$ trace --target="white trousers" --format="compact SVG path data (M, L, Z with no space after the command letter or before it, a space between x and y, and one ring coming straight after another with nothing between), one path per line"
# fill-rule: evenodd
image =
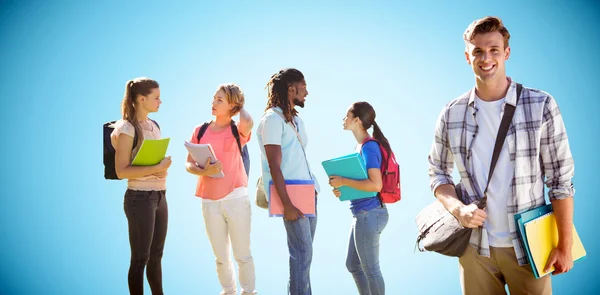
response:
M220 295L233 295L237 294L235 275L231 258L230 249L233 249L233 255L238 265L239 282L242 289L242 295L256 294L255 287L255 270L250 248L251 216L251 207L246 188L238 188L221 200L215 201L203 201L202 208L207 235L211 243L216 260L216 267L218 278L223 289ZM240 198L240 191L244 194Z

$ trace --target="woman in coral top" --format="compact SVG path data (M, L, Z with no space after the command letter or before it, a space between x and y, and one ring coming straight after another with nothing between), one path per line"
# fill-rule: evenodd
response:
M255 269L250 249L251 209L247 186L248 180L240 150L250 139L253 121L248 112L244 110L244 94L239 86L231 83L220 85L214 95L212 105L212 114L215 118L211 121L203 134L199 137L202 125L197 126L194 130L190 142L195 143L210 144L218 160L214 163L196 163L188 153L186 168L188 172L199 176L195 195L202 198L202 209L207 234L212 246L216 259L217 273L222 289L222 295L237 294L236 283L233 267L233 263L230 258L230 248L232 248L234 257L238 264L239 280L243 295L250 294L256 294L255 287ZM235 123L231 118L240 113L240 123ZM223 171L224 177L216 178L210 177ZM239 135L240 147L234 135L236 131Z

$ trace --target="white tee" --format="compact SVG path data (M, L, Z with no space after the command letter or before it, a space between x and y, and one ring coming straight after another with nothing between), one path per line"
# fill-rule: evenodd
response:
M488 216L484 224L488 234L490 247L513 247L512 239L510 233L508 218L508 201L512 196L512 187L511 183L514 175L514 165L510 160L508 146L505 139L487 193L488 198L486 212ZM475 106L477 110L475 117L478 127L478 132L472 143L473 170L475 175L474 179L481 193L483 193L488 179L490 166L497 134L501 120L502 110L505 104L505 98L491 102L486 102L475 96Z

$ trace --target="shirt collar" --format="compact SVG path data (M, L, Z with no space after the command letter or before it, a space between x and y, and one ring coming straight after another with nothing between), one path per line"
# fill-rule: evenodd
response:
M511 104L512 105L516 107L516 82L515 82L509 77L506 78L510 81L510 84L505 97L505 103ZM474 87L473 87L470 93L468 104L468 106L469 106L473 107L474 105L476 95L475 92L476 88Z

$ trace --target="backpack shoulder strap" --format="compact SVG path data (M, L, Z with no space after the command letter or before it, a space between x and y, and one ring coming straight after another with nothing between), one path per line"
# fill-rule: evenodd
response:
M365 144L371 141L374 141L375 142L380 146L378 141L374 138L372 137L368 137L362 142L360 151L362 154L362 149Z
M160 129L160 126L155 120L151 119L150 120Z
M362 146L371 141L373 141L377 143L380 151L382 160L381 161L381 166L380 170L382 171L382 176L386 173L388 166L387 166L391 156L391 152L387 154L387 159L385 156L384 151L387 153L381 144L376 139L372 137L367 137L363 142L361 148L361 154L362 152Z
M132 151L134 150L137 145L138 139L138 135L136 131L135 133L135 127L134 129L134 133L133 142Z
M361 155L362 153L362 149L365 144L371 141L373 141L377 143L382 157L381 165L380 169L382 178L387 168L387 163L386 159L384 159L383 149L379 142L375 138L371 137L367 137L363 142L360 151ZM383 198L382 200L381 192L377 192L377 197L380 203L381 207L384 207Z
M201 126L199 131L197 135L197 143L200 143L200 140L206 131L212 121L207 121L209 122L206 122Z
M364 139L362 143L363 145L370 141L372 141L379 142L373 137L368 137Z
M236 141L241 155L242 151L241 140L240 138L239 131L237 127L236 123L232 118L230 125L231 123L231 127L232 133Z

